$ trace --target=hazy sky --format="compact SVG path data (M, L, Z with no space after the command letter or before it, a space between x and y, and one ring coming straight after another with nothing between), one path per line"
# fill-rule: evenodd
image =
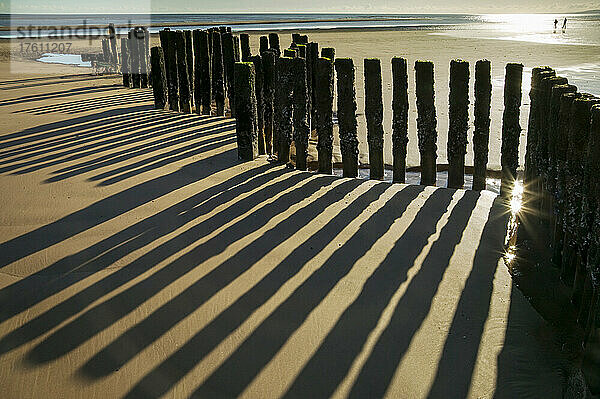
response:
M197 13L224 12L335 12L402 13L420 12L424 13L447 12L464 13L563 12L570 12L600 8L598 0L565 0L561 1L551 0L397 0L393 1L385 0L93 0L0 0L0 12L25 13L124 13L134 12L139 13L193 12Z

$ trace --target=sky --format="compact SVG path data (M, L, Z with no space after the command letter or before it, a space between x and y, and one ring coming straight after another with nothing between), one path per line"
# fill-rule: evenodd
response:
M97 0L93 1L87 0L0 0L0 13L179 13L201 13L236 12L240 13L265 12L319 12L342 13L527 13L574 12L600 8L598 0L423 0L287 0Z

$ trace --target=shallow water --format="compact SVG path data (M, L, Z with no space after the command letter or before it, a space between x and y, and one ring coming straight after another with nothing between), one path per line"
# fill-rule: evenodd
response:
M65 54L45 53L36 61L47 63L54 63L70 65L75 65L81 67L91 67L91 61L83 61L81 55L69 54Z

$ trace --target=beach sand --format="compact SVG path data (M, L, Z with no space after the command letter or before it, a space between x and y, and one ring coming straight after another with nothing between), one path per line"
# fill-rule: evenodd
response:
M0 304L0 383L3 398L128 397L274 397L377 396L400 397L559 397L572 366L560 353L561 341L513 285L502 255L508 211L492 193L401 185L317 175L268 165L264 157L244 164L237 161L233 120L152 110L151 90L121 89L118 76L64 76L85 70L73 67L35 64L24 60L12 65L38 74L11 74L5 61L0 68ZM502 76L503 62L522 60L528 67L553 61L527 52L531 45L515 44L512 52L486 45L418 32L331 32L309 34L323 46L334 44L339 56L378 56L383 59L385 84L389 88L389 57L396 55L435 60L441 139L445 130L443 106L447 95L447 66L451 58L492 58L495 79ZM573 49L570 62L583 62L585 57ZM445 57L430 48L433 39L445 52ZM3 42L0 53L6 61L7 45ZM362 77L359 73L357 91L361 97ZM416 146L413 120L411 147Z

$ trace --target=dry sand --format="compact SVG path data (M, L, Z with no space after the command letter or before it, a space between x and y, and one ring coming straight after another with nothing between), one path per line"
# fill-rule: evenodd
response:
M354 395L360 397L560 397L569 364L558 352L554 334L514 286L502 258L507 211L493 194L381 183L296 172L269 165L264 158L242 164L237 161L233 120L153 111L150 90L120 89L118 78L82 76L16 75L0 68L0 192L0 386L2 398L185 397L317 397Z

